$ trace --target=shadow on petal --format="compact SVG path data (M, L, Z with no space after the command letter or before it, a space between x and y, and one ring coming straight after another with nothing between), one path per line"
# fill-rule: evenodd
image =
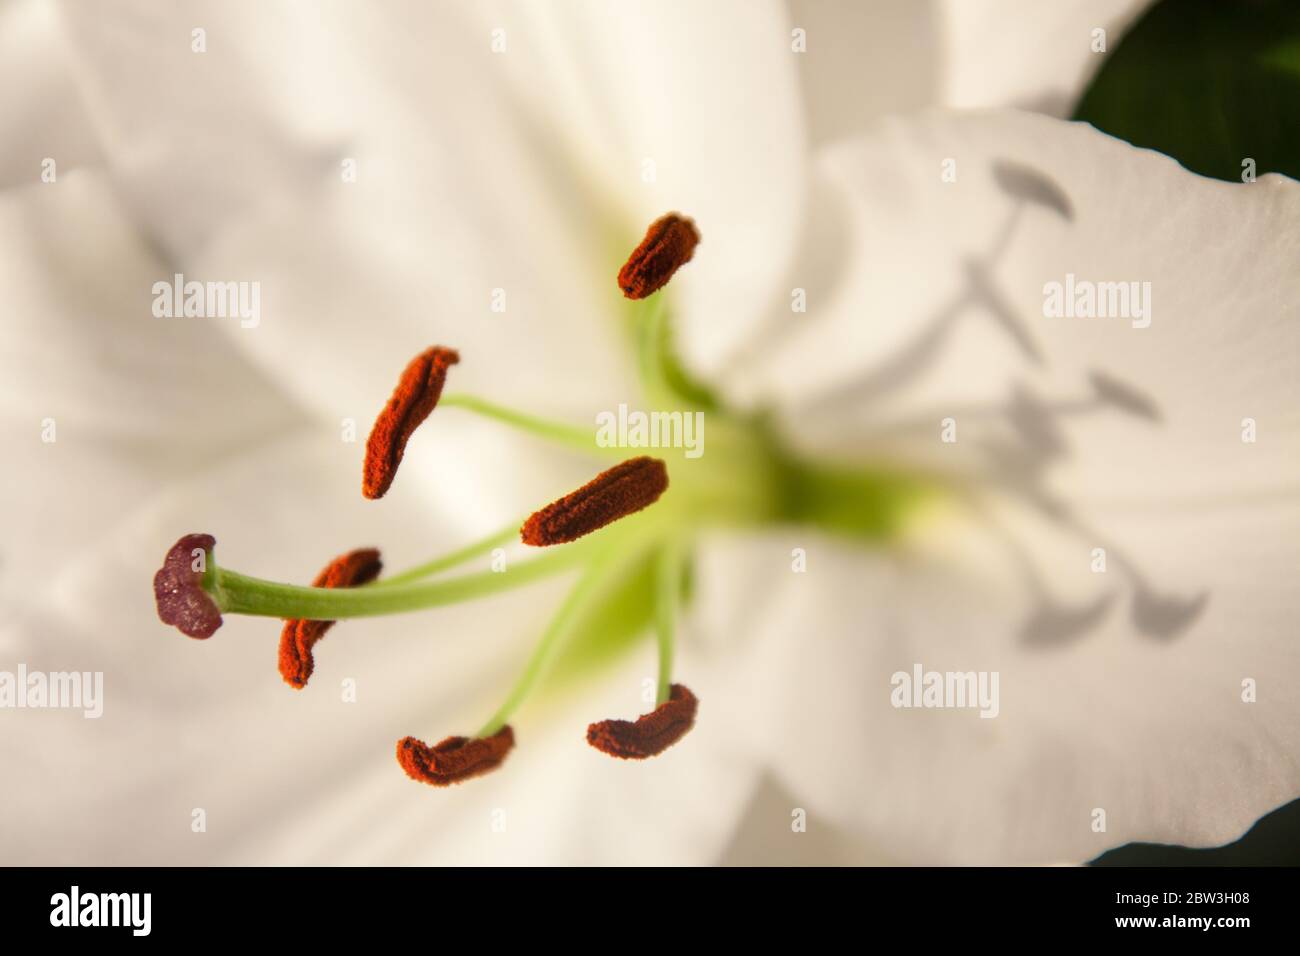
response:
M1162 419L1159 408L1154 400L1134 387L1100 371L1091 370L1089 378L1098 399L1108 405L1136 416L1157 422Z
M993 176L998 186L1010 197L1052 210L1066 220L1072 222L1074 217L1072 204L1062 188L1044 174L1030 167L1010 161L998 159L993 162Z
M1177 637L1200 617L1208 603L1210 592L1204 591L1191 599L1158 594L1141 584L1137 589L1132 602L1131 619L1139 631L1148 636L1165 640Z
M1022 626L1019 640L1024 645L1039 648L1056 648L1068 645L1095 629L1104 619L1114 601L1115 593L1107 593L1090 603L1082 606L1059 605L1044 601L1029 617Z

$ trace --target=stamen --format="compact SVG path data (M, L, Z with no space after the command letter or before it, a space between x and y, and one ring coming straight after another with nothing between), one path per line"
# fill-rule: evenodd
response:
M657 553L655 571L655 599L654 618L659 659L656 705L662 705L671 699L672 684L671 680L674 654L675 628L682 582L682 552L675 543L667 543Z
M514 521L489 535L470 544L393 575L386 577L381 581L375 582L373 586L388 588L417 581L465 563L471 559L512 541L518 533L518 521Z
M590 724L587 731L587 740L590 745L611 756L623 759L645 759L659 754L682 738L693 726L699 702L691 691L681 684L672 684L670 699L633 722L622 720L607 720Z
M625 562L633 559L627 554L610 561L611 549L607 547L591 559L586 571L553 617L504 703L478 732L476 737L489 738L499 732L540 681L558 648L568 639L595 597L621 572Z
M398 762L411 779L442 787L448 786L489 772L500 765L514 745L513 729L507 724L490 737L469 738L461 736L448 737L431 747L414 737L407 736L397 743L396 753Z
M542 439L590 453L617 453L616 449L598 446L592 429L549 420L464 393L443 394L439 407L458 407L469 412L500 423Z
M434 346L417 355L406 367L389 401L377 418L368 439L363 477L363 495L371 499L381 498L390 487L403 457L406 444L413 432L428 416L436 405L441 394L448 368L459 361L459 354L453 349Z
M314 669L313 647L336 622L332 620L291 619L285 622L279 648L279 670L286 683L298 689L305 687ZM367 584L377 578L382 568L379 551L371 548L353 550L336 558L319 573L312 583L312 587L333 588L344 588Z
M653 222L649 227L643 240L631 254L618 275L618 285L627 298L636 300L646 298L667 284L677 270L692 259L694 250L701 238L692 220L675 213L670 213Z
M163 623L175 626L185 635L198 639L208 639L223 623L222 615L216 603L202 586L205 575L209 573L215 538L209 534L193 533L184 536L175 543L165 557L163 565L156 574L153 582L158 616Z
M533 514L521 527L521 539L526 545L545 546L570 542L647 507L657 501L668 486L667 468L664 460L641 456L621 463L602 473L587 484Z

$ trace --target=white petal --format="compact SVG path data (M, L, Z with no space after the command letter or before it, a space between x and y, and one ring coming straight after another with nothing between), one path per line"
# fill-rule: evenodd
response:
M0 193L0 284L6 291L6 345L0 356L0 404L7 465L0 483L0 521L6 529L2 579L5 594L21 594L57 570L104 534L124 507L208 465L230 451L262 441L302 419L298 410L269 382L256 375L207 319L160 319L151 314L152 285L166 270L115 197L102 174L92 169L66 169L53 184L36 183Z
M134 213L191 279L261 282L262 322L234 340L304 401L335 419L361 403L382 403L407 358L433 341L461 347L479 362L461 371L462 386L492 389L505 401L531 392L534 408L545 408L556 374L608 387L618 381L617 326L592 310L618 295L611 277L599 296L584 282L603 239L594 196L574 195L574 176L553 183L556 158L573 146L527 123L499 59L463 7L413 4L401 9L348 5L321 11L239 2L195 7L121 4L111 20L69 9L65 18L83 69L79 77L107 157ZM206 30L206 53L191 50L194 29ZM507 293L507 313L491 311L496 288Z
M847 0L788 0L792 26L802 30L806 52L796 56L811 142L818 145L859 134L876 118L937 106L965 108L1015 106L1059 116L1068 115L1097 69L1150 0L1062 0L1047 4L1024 0L874 0L869 5ZM1095 52L1094 30L1105 30L1105 51Z
M790 438L814 448L878 457L885 454L947 470L974 462L987 471L1004 446L1035 455L1053 494L1087 498L1185 500L1226 492L1269 494L1293 487L1298 428L1295 329L1300 280L1286 246L1275 241L1300 218L1300 185L1276 175L1237 185L1194 177L1160 154L1133 148L1084 126L1016 113L985 113L882 124L874 134L825 153L821 162L823 204L851 258L837 274L811 276L808 314L790 317L784 335L742 383L753 398L787 406ZM1150 325L1137 316L1104 318L1045 317L1045 287L1066 281L1106 283L1149 283ZM946 416L956 422L957 442L938 441ZM1244 418L1257 423L1259 441L1242 442ZM956 161L957 182L940 178L947 158ZM1052 450L1052 436L1034 432L1056 428L1065 447Z
M1152 0L1059 0L1047 4L1026 0L939 0L946 41L942 87L938 102L959 108L1014 106L1058 116L1068 116L1105 57Z
M615 272L650 220L675 206L696 217L708 238L698 258L697 280L678 289L688 312L701 317L683 335L685 349L705 358L744 333L749 300L766 298L795 239L804 146L788 40L780 4L746 5L744 17L717 6L647 4L574 8L560 24L525 5L360 7L313 11L305 24L292 6L262 28L261 5L206 9L208 53L190 53L191 12L142 9L131 14L129 33L72 17L77 43L89 59L110 141L149 146L110 152L140 212L196 274L263 282L264 317L258 331L236 340L299 395L336 415L387 390L405 358L433 340L460 347L468 356L457 384L531 407L588 414L632 396ZM356 160L357 183L341 182L340 162ZM240 127L240 156L227 158L230 128ZM646 157L656 166L654 182L641 181ZM157 115L177 116L176 125L158 128ZM492 311L497 292L504 293L505 312ZM494 53L497 29L506 48ZM284 368L289 352L302 360Z
M806 801L769 774L762 778L744 812L732 841L717 862L721 866L898 866L900 861L889 858L864 842L851 830L833 825L828 818L815 816L809 821Z
M769 678L798 688L778 762L792 759L811 802L821 790L828 812L917 841L924 858L971 861L1084 859L1131 838L1204 845L1237 837L1259 814L1300 793L1291 696L1242 703L1242 680L1298 677L1287 643L1297 607L1288 578L1300 560L1296 338L1300 280L1286 246L1277 242L1300 217L1300 186L1276 176L1237 186L1193 177L1170 160L1075 126L1025 115L989 113L895 123L827 155L822 168L853 253L852 266L820 287L806 320L756 391L797 403L785 415L790 439L812 449L935 469L965 483L984 519L935 526L931 542L941 563L857 559L837 552L808 573L825 583L774 612ZM997 720L889 708L888 675L919 662L929 669L1000 671L1005 707ZM1068 276L1096 282L1151 282L1151 326L1125 318L1047 318L1043 311L1045 284ZM829 699L852 708L826 745L841 756L812 758L805 734L830 725ZM826 636L819 654L792 652L788 630ZM1086 819L1094 806L1108 810L1109 831L1094 836ZM1243 442L1243 418L1257 420L1260 438ZM941 162L956 158L957 182L941 180ZM1107 573L1092 573L1097 547L1106 550ZM942 441L943 418L954 418L956 442Z
M637 230L668 210L679 210L695 219L703 238L690 265L678 274L671 287L674 303L679 303L679 343L685 361L706 375L753 333L761 306L784 287L784 268L798 240L806 175L804 124L786 13L781 4L737 2L707 4L654 2L635 5L594 3L583 9L584 19L604 40L595 47L603 66L589 78L605 87L627 163L615 185L629 205ZM646 160L653 164L653 182L645 182Z
M298 194L335 168L332 156L338 130L328 122L330 99L319 95L317 108L303 101L308 92L284 51L309 60L327 53L314 43L316 28L313 12L291 5L278 5L270 16L265 5L246 2L223 4L188 2L163 7L138 0L116 0L109 16L77 5L60 5L58 19L65 33L73 79L102 155L133 211L166 254L183 263L230 223L278 197Z
M848 0L789 0L791 27L803 30L806 51L796 55L810 138L817 145L859 133L879 116L919 109L942 101L947 40L943 12L932 0L876 0L868 5Z
M56 9L46 0L21 0L0 8L0 90L0 130L4 131L7 147L0 161L0 187L40 182L43 175L53 171L55 176L99 160L98 144L83 100L73 82L71 52L58 23ZM53 168L45 165L53 159Z
M783 785L802 799L810 827L846 827L872 848L860 863L882 857L910 863L988 864L1081 861L1132 840L1205 845L1235 840L1261 815L1299 794L1300 705L1287 689L1300 676L1289 644L1296 601L1286 596L1297 555L1294 540L1300 508L1283 511L1258 507L1196 523L1145 518L1127 527L1145 556L1159 557L1159 585L1205 587L1210 598L1202 616L1180 636L1162 640L1135 631L1120 575L1091 575L1085 550L1040 538L1027 541L1060 604L1112 598L1095 625L1056 646L1028 646L1020 627L1040 607L1027 592L1015 563L986 530L949 520L925 543L902 553L873 555L806 534L808 572L791 574L785 538L752 545L770 557L760 626L747 633L752 646L734 658L740 673L719 710L744 717L752 758L766 759ZM984 720L976 709L916 709L891 706L892 677L919 664L927 671L997 673L999 714ZM1258 681L1259 702L1243 703L1242 680ZM1267 537L1265 529L1282 522L1291 529L1285 539ZM1105 832L1094 832L1097 809L1105 811ZM1217 543L1212 551L1197 546L1209 537Z

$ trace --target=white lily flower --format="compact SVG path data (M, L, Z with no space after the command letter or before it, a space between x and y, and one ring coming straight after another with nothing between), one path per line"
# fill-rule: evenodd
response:
M778 4L383 5L322 8L233 4L138 12L108 21L22 3L10 15L72 69L60 178L0 193L0 278L20 323L4 375L7 443L24 450L6 478L3 655L36 670L104 671L104 716L25 713L4 754L22 785L5 789L5 859L46 862L685 863L796 855L803 839L847 862L1077 862L1134 839L1201 845L1227 841L1300 790L1296 655L1289 648L1298 524L1294 231L1300 186L1274 175L1245 186L1210 182L1086 127L1004 109L859 122L886 109L831 96L848 87L845 58L810 67L790 47L795 15ZM395 569L472 540L592 476L592 461L444 407L413 438L393 493L377 504L357 495L361 442L339 441L349 419L364 431L405 360L434 341L461 350L447 388L584 425L623 402L646 408L614 273L648 221L672 208L694 217L704 240L663 296L682 362L739 416L758 409L818 493L776 520L691 529L696 568L673 671L702 701L694 730L650 764L610 761L581 739L588 721L649 711L641 690L656 675L653 641L578 644L514 720L520 744L496 773L438 793L407 780L393 762L394 740L470 732L504 697L572 578L425 613L341 622L321 646L311 687L293 694L273 671L272 622L228 615L218 641L196 646L159 626L147 585L165 548L184 531L211 529L222 566L303 582L342 549L375 544ZM261 320L151 317L150 288L173 275L261 283ZM1150 283L1149 319L1045 317L1045 284L1068 280ZM896 706L894 675L914 669L998 675L997 711ZM743 508L750 480L720 413L707 412L703 456L670 456L671 496L690 498L689 468L727 476ZM1080 65L1045 83L1024 75L934 87L929 103L1041 102L1082 79ZM903 496L861 497L879 474L905 475ZM952 76L977 73L978 48L961 47ZM938 3L928 13L944 24L979 25ZM1119 23L1141 4L1113 4L1105 23ZM47 417L58 439L36 444Z

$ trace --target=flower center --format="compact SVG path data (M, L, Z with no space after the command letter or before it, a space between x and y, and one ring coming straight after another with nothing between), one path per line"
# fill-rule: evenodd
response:
M582 487L487 537L400 573L382 577L379 551L363 547L334 559L308 588L262 580L216 565L212 535L186 535L174 546L154 581L160 618L193 638L208 638L220 625L222 612L286 618L278 657L285 682L302 690L314 671L314 649L336 620L411 611L480 598L579 568L578 580L549 623L504 702L473 737L451 736L432 746L410 736L397 743L397 760L411 778L441 787L500 767L516 740L509 720L541 683L567 661L607 657L647 631L656 633L659 664L655 709L635 721L605 720L589 725L587 742L611 756L636 759L653 756L679 740L694 724L698 701L688 688L672 681L676 624L691 578L691 559L700 530L723 524L744 527L773 523L796 523L878 544L896 534L935 487L917 476L804 458L785 448L762 414L736 414L678 361L662 287L692 258L700 237L692 221L673 212L654 222L618 274L618 284L632 305L640 384L651 407L708 421L709 453L692 456L679 448L662 449L663 458L635 457L611 466ZM587 455L622 458L623 451L599 445L592 430L552 421L475 396L443 392L445 380L459 357L453 349L432 346L409 363L368 438L362 484L365 498L380 498L393 487L406 445L436 406L457 408ZM500 547L515 537L544 553L513 564L508 571L444 574Z

